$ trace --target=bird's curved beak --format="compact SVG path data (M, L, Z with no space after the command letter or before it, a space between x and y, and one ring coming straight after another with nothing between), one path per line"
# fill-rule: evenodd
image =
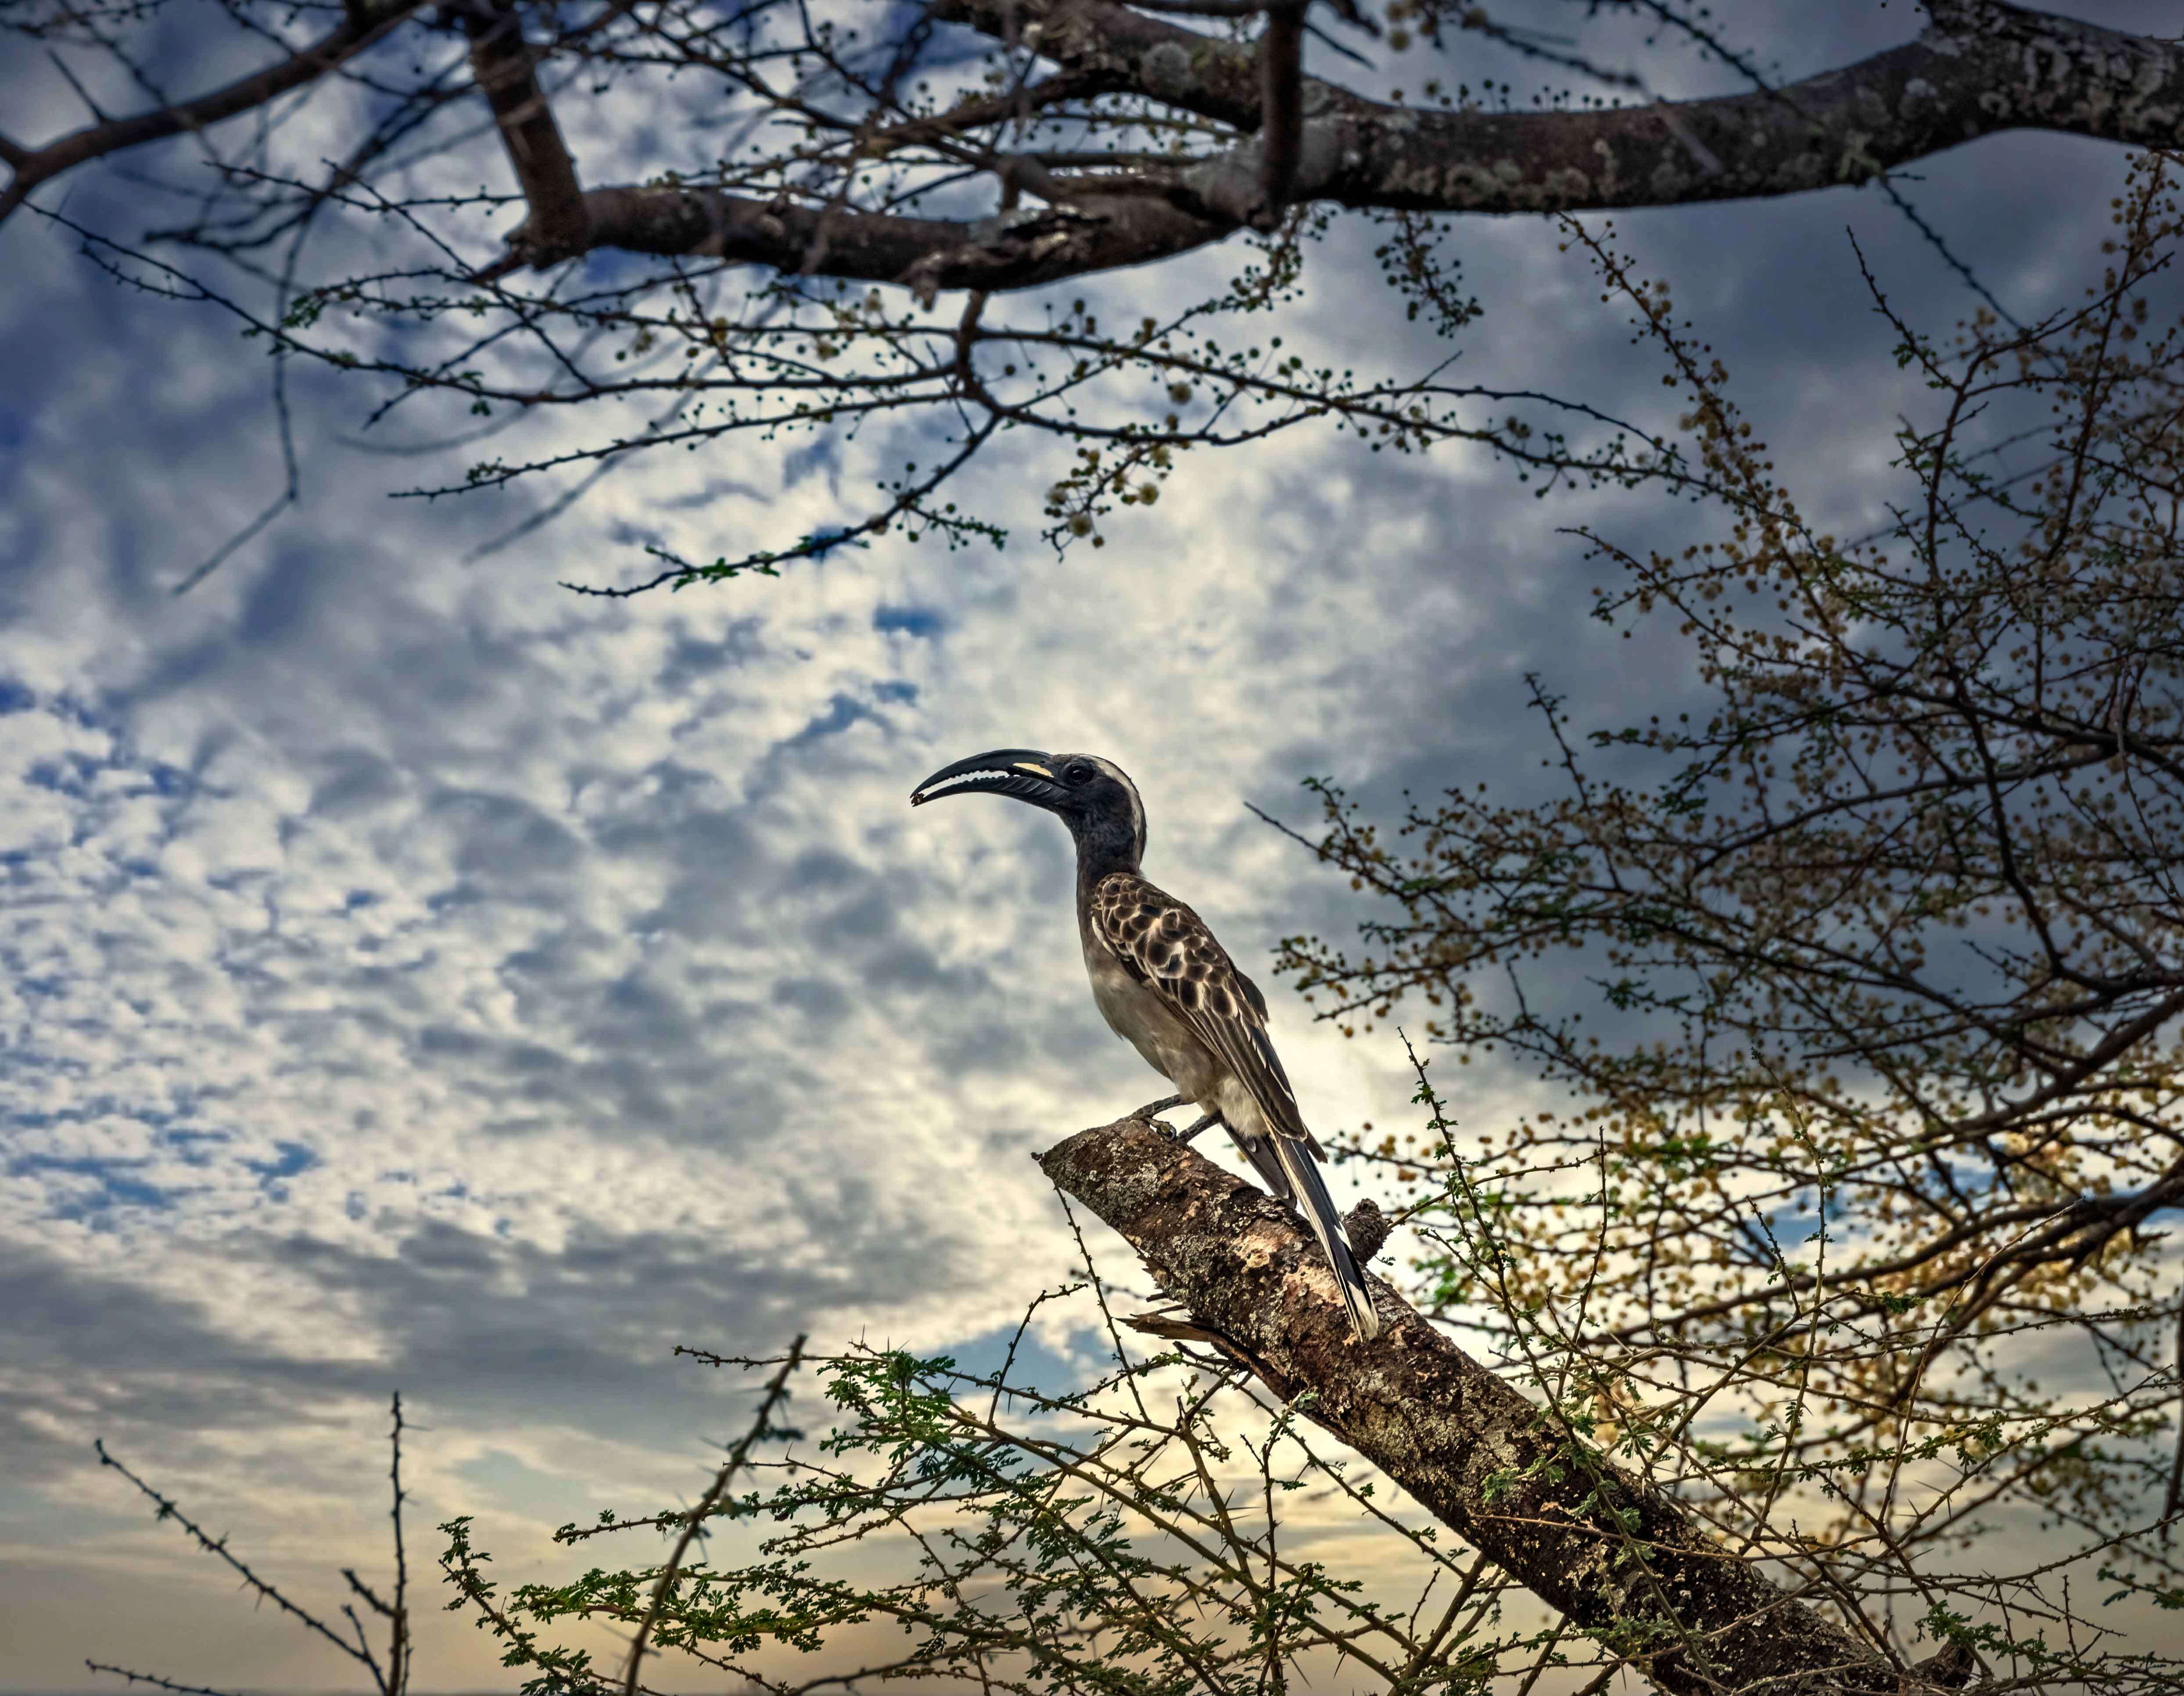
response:
M939 770L916 786L910 798L913 807L956 793L989 792L1011 796L1042 807L1050 807L1067 792L1055 779L1050 756L1036 749L1013 748L994 750L958 761Z

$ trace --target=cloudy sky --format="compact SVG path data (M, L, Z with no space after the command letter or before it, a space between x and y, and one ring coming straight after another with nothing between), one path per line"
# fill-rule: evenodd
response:
M1197 904L1270 994L1281 1047L1320 1127L1399 1122L1408 1091L1392 1040L1346 1043L1263 969L1279 934L1350 931L1363 910L1245 804L1309 821L1301 778L1334 775L1385 810L1401 791L1520 772L1536 762L1519 679L1534 668L1602 720L1679 681L1674 652L1614 641L1584 619L1580 520L1645 542L1693 522L1658 494L1538 500L1475 453L1379 459L1320 432L1185 466L1160 502L1057 562L1036 542L1040 497L1067 450L1027 447L978 472L977 498L1016 532L1008 551L918 549L899 538L761 581L621 603L574 598L555 580L626 576L640 534L713 553L829 520L897 447L877 431L829 467L676 455L630 464L521 542L472 556L552 497L543 486L429 504L390 498L421 466L354 445L373 392L312 380L295 397L304 500L184 598L168 592L279 485L263 361L222 315L118 290L53 226L26 214L0 233L0 1688L79 1687L86 1654L222 1684L346 1687L354 1681L148 1519L90 1448L98 1437L307 1595L329 1599L334 1566L378 1560L385 1399L410 1401L415 1527L471 1511L508 1577L556 1571L544 1532L604 1507L661 1506L693 1489L738 1399L670 1348L767 1349L799 1331L974 1353L1069 1264L1067 1232L1028 1153L1158 1093L1160 1082L1105 1031L1082 982L1060 826L996 801L908 811L910 786L943 762L998 744L1093 750L1134 774L1151 813L1150 874ZM1705 327L1808 509L1849 522L1878 511L1892 414L1912 403L1858 282L1849 231L1911 315L1943 329L1971 308L1961 281L1875 192L1625 216L1624 238ZM2022 316L2070 299L2083 282L2123 157L2088 142L2007 136L1930 163L1903 187L1997 296ZM1658 404L1658 374L1548 225L1470 222L1451 236L1484 306L1466 371L1638 412ZM1384 289L1360 231L1320 247L1284 332L1313 359L1397 364L1430 352ZM1907 36L1912 8L1864 0L1784 36L1771 8L1739 8L1730 26L1794 75ZM10 134L42 136L75 120L51 65L22 50L0 65ZM426 1622L426 1688L496 1682L483 1640L436 1612ZM1223 252L1099 284L1103 305L1217 281L1240 259ZM75 216L142 222L113 170L47 190ZM1728 88L1732 78L1666 46L1646 50L1663 89ZM2059 7L2125 27L2160 27L2166 5Z

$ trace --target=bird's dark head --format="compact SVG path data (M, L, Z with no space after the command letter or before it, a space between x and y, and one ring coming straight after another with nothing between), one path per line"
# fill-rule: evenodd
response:
M1134 868L1141 859L1145 842L1145 813L1135 787L1125 774L1110 761L1088 754L1052 754L1029 748L997 749L951 764L928 777L911 793L912 806L951 795L983 792L1009 796L1058 815L1069 827L1084 859L1100 860L1105 869Z

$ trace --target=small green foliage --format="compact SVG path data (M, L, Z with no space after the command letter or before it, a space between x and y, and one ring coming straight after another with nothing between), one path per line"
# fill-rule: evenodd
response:
M1362 1506L1373 1491L1311 1449L1300 1430L1308 1399L1276 1406L1229 1371L1170 1352L1133 1363L1118 1348L1109 1372L1085 1387L1058 1392L900 1350L856 1350L813 1363L834 1422L814 1443L747 1465L754 1487L718 1495L706 1526L717 1548L680 1567L593 1568L570 1581L498 1588L464 1518L448 1521L442 1565L456 1593L449 1606L471 1612L538 1696L605 1696L617 1681L581 1649L553 1641L552 1627L588 1621L635 1625L655 1606L649 1652L699 1667L749 1673L839 1654L876 1626L897 1640L880 1677L967 1680L1012 1689L1141 1696L1256 1690L1268 1666L1327 1663L1352 1678L1408 1665L1407 1689L1475 1688L1518 1643L1481 1635L1496 1588L1474 1565L1467 1582L1482 1598L1466 1626L1429 1642L1315 1557L1296 1526L1281 1526L1276 1503L1346 1493ZM561 1529L565 1544L605 1533L674 1529L685 1516L671 1512ZM1392 1526L1436 1583L1452 1569L1427 1536Z

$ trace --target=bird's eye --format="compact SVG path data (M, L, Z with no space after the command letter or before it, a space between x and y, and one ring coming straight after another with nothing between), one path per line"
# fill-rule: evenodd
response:
M1072 784L1080 784L1089 781L1094 775L1093 768L1087 764L1080 762L1066 768L1065 776Z

